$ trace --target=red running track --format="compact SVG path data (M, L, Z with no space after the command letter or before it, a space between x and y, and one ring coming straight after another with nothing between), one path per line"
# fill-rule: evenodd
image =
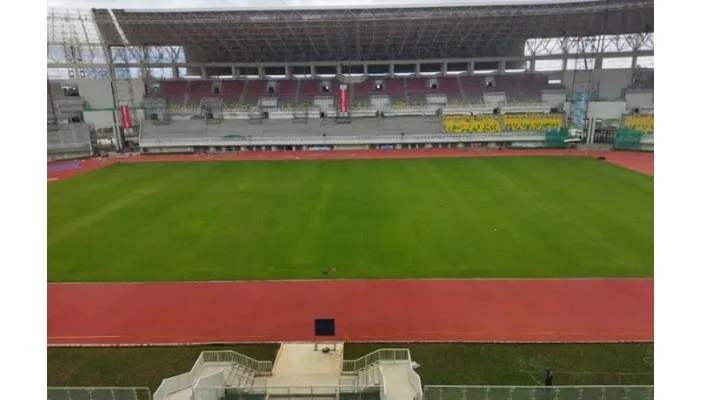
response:
M364 150L342 151L293 151L271 152L247 152L227 154L201 155L150 155L122 156L103 159L89 159L80 161L81 169L58 171L48 171L48 178L49 182L65 179L72 176L118 163L148 162L211 161L243 161L266 160L319 160L342 159L398 159L421 158L524 156L574 156L605 157L608 162L649 175L654 175L654 154L645 152L596 151L539 149L533 150L478 150L456 149L409 149L405 150Z
M124 345L312 341L313 318L336 318L338 340L363 341L532 342L590 342L653 341L653 279L607 279L557 280L378 280L259 282L148 283L122 284L48 284L48 345Z

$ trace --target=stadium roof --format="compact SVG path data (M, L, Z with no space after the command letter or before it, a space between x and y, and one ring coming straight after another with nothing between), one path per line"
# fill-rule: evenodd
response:
M263 9L241 8L234 10L143 10L93 9L93 16L103 42L109 46L184 46L187 61L209 63L244 62L383 61L396 60L523 56L526 39L609 35L651 32L654 24L654 0L546 1L542 2L509 0L500 3L487 1L483 5L461 6L450 4L429 6L411 5L389 7L382 5L350 7L288 7Z

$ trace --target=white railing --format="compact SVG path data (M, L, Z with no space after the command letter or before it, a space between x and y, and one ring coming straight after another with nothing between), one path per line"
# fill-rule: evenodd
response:
M355 360L344 360L342 364L342 373L347 374L356 374L374 365L378 364L382 361L404 361L411 360L410 354L408 349L399 348L397 349L379 349L360 358Z
M225 377L224 383L229 386L242 387L267 387L267 379L259 377L251 376L247 375L232 369L227 369L223 372Z
M387 396L386 382L384 374L381 365L377 368L379 369L381 384L381 400L386 400Z
M424 400L431 400L491 400L495 399L512 400L539 400L550 399L554 400L609 399L634 400L654 400L654 386L648 386L553 386L549 387L537 386L442 386L430 385L424 387Z
M204 387L194 388L193 393L193 399L200 399L205 398L209 394L223 390L227 392L231 391L239 394L248 395L270 395L294 397L301 397L306 396L310 398L325 397L342 393L358 393L368 391L381 391L382 389L378 386L359 387L351 385L330 385L328 386L272 386L243 388L219 386L215 387Z
M165 398L171 394L189 387L194 383L189 381L190 373L185 373L180 375L175 376L164 379L154 394L154 399L156 400Z
M81 148L86 147L90 147L91 143L90 141L78 141L74 142L51 143L47 144L47 150L68 149Z
M260 361L236 352L234 351L205 351L201 353L201 355L206 363L231 363L243 366L261 374L267 374L272 372L272 361Z
M220 137L148 138L140 140L140 147L194 146L272 145L293 143L304 145L351 144L376 144L436 142L442 143L463 142L506 141L515 140L544 141L545 132L533 132L519 131L515 132L481 133L477 134L446 134L394 135L351 135L287 136L255 136L226 138Z
M410 383L415 391L415 400L421 400L424 394L421 382L421 377L413 370L411 359L407 366L408 368L408 378Z
M204 351L199 356L190 372L172 377L164 379L154 394L153 400L161 400L173 393L191 387L196 384L200 377L204 364L209 363L234 365L232 364L237 364L261 374L271 373L272 369L272 362L268 361L259 361L233 351Z

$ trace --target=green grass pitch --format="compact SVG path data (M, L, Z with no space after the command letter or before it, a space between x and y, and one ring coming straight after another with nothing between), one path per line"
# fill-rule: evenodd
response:
M555 385L654 385L653 348L652 343L594 344L496 344L386 343L364 344L346 343L344 359L354 359L380 348L403 347L411 349L412 358L422 366L417 370L424 385L537 385L543 376L544 367L551 366L555 372ZM189 371L202 350L235 350L257 359L274 361L278 346L273 344L241 345L134 348L49 348L47 360L48 386L148 386L154 391L164 378Z
M155 163L117 165L48 185L48 281L160 281L322 278L322 271L336 266L338 278L607 277L645 277L653 275L653 179L588 157L509 157L495 158L392 160Z

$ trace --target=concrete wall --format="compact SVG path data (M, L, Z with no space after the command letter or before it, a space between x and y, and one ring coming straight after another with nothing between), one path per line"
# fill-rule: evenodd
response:
M587 115L588 118L611 119L620 119L625 111L626 109L626 102L591 102L588 104Z
M638 108L654 108L654 93L627 93L626 98L627 104L629 109Z
M623 90L631 83L632 73L631 69L607 69L603 70L596 70L591 81L591 71L579 71L568 70L563 74L562 82L566 88L568 94L573 89L575 93L582 90L588 93L589 87L589 82L592 82L591 88L592 94L598 93L600 99L607 99L614 100L620 98ZM557 78L553 74L552 78Z
M109 80L100 80L84 79L82 80L73 80L65 81L66 83L78 85L80 95L89 103L89 107L93 109L112 109L114 105L112 93L111 85Z
M97 129L114 127L113 111L83 111L84 119L86 123L91 124Z

